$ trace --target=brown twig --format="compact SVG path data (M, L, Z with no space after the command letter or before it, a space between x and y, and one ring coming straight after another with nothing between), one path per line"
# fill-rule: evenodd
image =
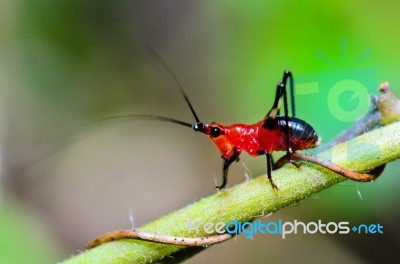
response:
M297 160L302 160L316 164L326 168L343 176L349 179L354 181L365 182L373 181L383 172L385 165L377 167L368 173L360 173L340 166L328 160L323 159L317 156L303 153L294 153L291 157Z
M368 173L360 173L340 166L328 160L323 159L317 156L303 153L296 153L291 154L291 158L295 160L301 160L305 161L321 166L339 174L351 180L362 182L367 182L375 180L379 175L383 172L384 166L380 166L374 169ZM287 155L285 155L278 160L273 166L274 171L275 170L280 168L289 162Z
M128 239L135 239L166 244L185 246L207 246L223 242L233 237L231 234L227 233L222 234L203 237L179 237L164 235L149 233L141 231L135 230L117 230L108 232L98 237L87 245L86 249L90 249L98 246L105 243L117 240Z

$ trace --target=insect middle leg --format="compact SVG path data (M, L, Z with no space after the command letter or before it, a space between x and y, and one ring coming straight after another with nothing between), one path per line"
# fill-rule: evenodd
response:
M268 178L271 184L274 189L278 190L278 188L274 183L272 179L272 171L273 163L271 154L267 152L265 152L267 163L267 172Z

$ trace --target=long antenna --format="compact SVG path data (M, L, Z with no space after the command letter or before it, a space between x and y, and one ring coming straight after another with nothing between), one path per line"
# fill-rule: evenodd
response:
M147 53L154 58L159 65L152 65L162 72L179 90L179 91L184 98L190 109L196 121L196 123L200 123L200 121L197 115L182 86L173 72L168 65L161 57L158 53L149 46L147 45L143 45L144 48ZM150 63L151 62L146 61L146 62Z
M105 122L114 120L127 119L134 119L145 120L145 119L162 121L169 122L188 127L192 127L192 124L191 124L187 122L172 118L163 116L151 115L119 115L121 116L116 116L108 117L89 122L83 125L84 126L88 127L89 126L96 125ZM79 127L82 128L82 126Z
M89 122L78 127L71 129L67 132L65 134L69 135L78 131L89 128L108 121L116 121L126 119L148 120L152 120L163 121L173 123L187 127L192 127L191 123L168 117L155 115L124 115L108 117ZM157 63L152 63L145 59L147 63L156 68L162 73L177 87L187 103L195 119L197 124L194 126L198 129L200 122L198 117L186 94L178 80L164 60L150 47L146 45L141 45L144 49ZM41 156L41 157L22 169L23 170L28 168L63 149L63 146L61 148L46 155Z
M41 161L57 153L75 141L76 139L71 141L71 135L78 133L82 131L87 131L94 128L98 125L112 121L116 121L126 119L146 120L150 120L163 121L173 123L187 127L192 127L191 123L186 122L172 118L163 116L151 115L122 115L116 116L108 117L89 122L70 129L62 134L50 140L45 144L41 145L46 145L50 142L54 142L61 143L57 150L51 151L44 155L40 155L40 157L30 162L28 165L21 168L21 172L31 167Z

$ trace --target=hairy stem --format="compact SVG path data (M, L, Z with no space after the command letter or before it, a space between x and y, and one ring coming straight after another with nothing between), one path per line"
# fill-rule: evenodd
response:
M273 190L266 176L256 178L210 196L184 208L145 225L139 228L141 231L176 237L198 237L208 236L201 227L196 235L194 227L189 231L190 222L195 225L201 222L226 223L236 220L243 222L252 220L306 198L313 194L347 179L322 167L309 163L305 163L298 169L291 165L287 165L273 173L274 180L280 191ZM344 167L361 172L366 172L396 159L400 158L400 121L372 131L333 147L319 154L322 158L329 159ZM130 239L106 243L68 259L63 263L134 263L169 262L169 256L174 256L180 251L188 247L134 240Z

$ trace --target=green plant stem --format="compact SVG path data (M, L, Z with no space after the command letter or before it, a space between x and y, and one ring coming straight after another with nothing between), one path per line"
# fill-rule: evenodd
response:
M275 184L279 187L279 191L273 190L266 176L259 177L210 196L143 226L137 229L147 232L182 237L194 237L194 232L189 232L189 219L195 219L194 223L202 222L225 223L236 220L244 222L249 221L304 199L313 194L347 179L315 164L305 163L298 169L290 164L272 173ZM361 172L365 172L394 160L400 158L400 121L364 134L344 143L335 146L318 155L322 157L329 159L341 166ZM186 247L134 240L121 240L103 244L98 247L81 253L63 262L72 264L81 263L134 263L169 262L169 256L180 251ZM207 236L201 227L197 236ZM202 251L194 248L189 250Z

